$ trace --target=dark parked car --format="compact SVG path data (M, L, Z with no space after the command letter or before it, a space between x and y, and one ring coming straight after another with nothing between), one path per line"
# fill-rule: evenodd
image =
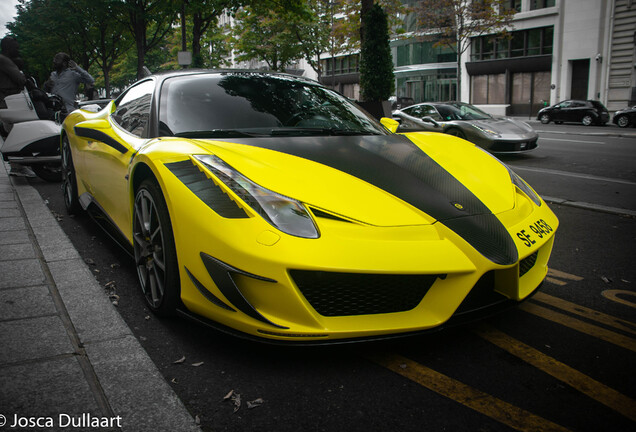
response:
M601 102L592 100L566 100L549 107L544 108L539 111L537 119L543 124L547 124L553 121L557 124L561 124L565 122L572 122L581 123L587 126L594 124L605 125L609 120L609 113L607 109Z
M624 128L630 126L636 127L636 105L631 107L630 107L617 111L616 112L613 118L613 123L617 124L620 127Z
M538 134L527 123L509 118L497 118L490 115L469 104L460 102L436 102L418 104L393 112L393 118L401 123L397 132L429 131L445 133L465 139L493 153L511 153L531 150L537 147Z

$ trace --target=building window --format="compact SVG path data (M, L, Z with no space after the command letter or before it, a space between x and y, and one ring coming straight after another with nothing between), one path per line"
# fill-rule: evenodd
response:
M453 62L457 59L456 54L450 47L444 46L434 47L435 41L427 41L423 42L415 42L397 46L397 53L396 66L404 66L418 64Z
M359 58L357 54L339 57L323 59L321 60L322 72L323 76L341 75L359 72ZM335 69L333 68L335 63Z
M515 10L516 12L520 12L521 10L521 0L505 0L503 4L503 8L506 10Z
M531 0L530 3L530 10L533 10L546 8L555 6L555 0Z
M554 31L552 26L545 27L513 32L507 36L503 37L499 37L492 35L478 37L471 40L471 61L476 61L507 58L514 57L528 56L552 54L553 40Z
M473 104L505 104L506 82L506 74L491 74L489 75L483 75L473 76L471 79L471 99Z

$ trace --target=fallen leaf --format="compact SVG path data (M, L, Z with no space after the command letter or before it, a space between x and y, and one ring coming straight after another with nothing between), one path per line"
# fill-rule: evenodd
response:
M241 403L241 395L233 390L231 390L223 399L224 401L229 400L231 400L234 405L234 409L233 412L235 413L240 409Z
M84 260L86 264L92 265L96 265L95 261L94 260L89 258L85 258L85 260Z
M201 421L200 423L200 418L197 414L195 417L195 423L196 425L200 425Z
M264 401L262 398L258 398L250 402L249 400L247 403L247 408L250 409L256 408L264 403Z
M606 283L611 283L611 279L607 278L606 276L602 276L601 279Z
M204 364L204 362L196 362L198 363L193 363L192 366L197 367L198 367Z
M180 364L184 363L184 362L186 358L184 355L183 357L178 360L174 361L173 364Z
M172 383L177 384L176 378L173 378L171 381Z

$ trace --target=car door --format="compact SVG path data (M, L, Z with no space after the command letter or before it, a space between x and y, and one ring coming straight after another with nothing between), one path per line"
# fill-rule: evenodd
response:
M571 101L567 100L560 103L556 105L554 111L550 114L552 114L552 119L555 121L567 121L568 110L571 104Z
M112 220L122 231L130 225L130 206L128 192L129 167L133 156L140 147L146 142L147 130L149 125L152 97L155 86L155 81L150 79L141 82L127 90L116 102L115 110L108 118L108 127L105 131L109 139L93 142L91 151L86 154L85 162L89 170L94 199L106 212Z
M580 101L576 100L571 103L568 113L566 121L573 122L581 122L584 116L589 113L590 109L585 101Z

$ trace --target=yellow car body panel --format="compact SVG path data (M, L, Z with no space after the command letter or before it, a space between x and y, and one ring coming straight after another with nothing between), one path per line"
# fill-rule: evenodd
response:
M471 293L486 285L503 298L515 303L528 297L544 280L559 221L543 200L537 205L527 191L512 183L509 169L487 153L464 140L442 134L421 132L402 135L449 175L448 180L460 182L497 220L510 238L516 260L501 265L485 255L453 227L454 220L442 220L366 179L325 163L239 139L139 138L120 128L111 118L112 105L97 114L77 110L64 121L64 132L71 143L79 196L90 196L132 246L133 240L133 217L137 180L142 176L155 179L165 199L174 236L180 283L180 298L189 313L252 337L289 342L321 341L325 342L377 337L423 331L442 325L462 311ZM365 278L361 285L389 282L399 287L403 280L430 278L431 284L416 303L401 310L383 312L382 304L372 313L333 313L329 303L348 302L348 298L321 299L320 288L305 287L305 279L348 280L358 275ZM261 216L198 157L212 154L256 184L301 203L314 220L319 238L303 238L285 233ZM220 189L230 205L243 210L245 218L223 217L211 204L202 200L184 178L177 176L177 166L209 180L208 187ZM225 281L257 314L246 313L210 269L215 265L232 275ZM447 205L463 211L463 202L449 201Z

